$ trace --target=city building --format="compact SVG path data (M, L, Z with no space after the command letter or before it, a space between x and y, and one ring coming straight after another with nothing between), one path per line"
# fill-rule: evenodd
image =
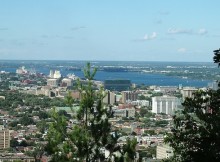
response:
M170 146L163 144L162 145L158 145L156 149L156 159L166 159L172 156L173 156L173 150Z
M58 85L58 80L56 79L47 79L47 85L53 87L57 87Z
M129 80L124 80L120 79L118 80L105 80L104 83L104 88L111 91L125 91L130 90L131 86L131 81Z
M50 76L50 78L54 78L54 70L50 70L49 78Z
M72 90L71 92L70 90L71 96L74 98L72 99L79 100L81 99L81 96L80 91L76 90Z
M61 73L59 72L61 71L55 70L54 74L54 78L57 79L61 78Z
M150 101L146 100L135 100L137 101L132 101L131 103L132 105L141 106L143 107L150 106Z
M114 105L116 102L116 94L110 91L105 91L106 95L103 100L103 103L110 104L110 105Z
M219 85L218 87L219 82L217 81L213 81L215 82L208 83L208 86L210 89L217 90L219 89Z
M24 153L3 153L5 154L1 154L0 157L0 162L35 162L35 158L33 157L28 156L23 154Z
M172 95L173 93L177 92L178 88L177 86L159 86L158 88L157 86L157 90L165 95Z
M17 70L16 68L16 73L19 74L24 74L28 73L28 70L24 68L26 67L23 66L21 68L20 66Z
M64 78L62 81L62 85L68 87L73 86L73 84L72 79L68 78Z
M0 150L10 148L10 131L7 129L5 129L5 126L2 126L0 129Z
M163 113L168 115L172 115L178 108L179 104L180 106L180 101L177 97L169 96L155 96L157 97L152 97L152 112L157 114L159 113Z
M122 94L122 103L129 103L133 101L136 101L138 98L139 92L133 91L123 91L121 92Z
M61 78L61 74L59 70L55 70L54 72L54 70L50 70L50 72L49 77L52 78L58 79Z
M125 109L115 109L113 110L114 114L114 117L135 117L135 108L127 108Z
M194 93L198 90L196 88L192 87L184 87L181 91L181 93L184 100L186 97L191 98L193 97L193 93Z

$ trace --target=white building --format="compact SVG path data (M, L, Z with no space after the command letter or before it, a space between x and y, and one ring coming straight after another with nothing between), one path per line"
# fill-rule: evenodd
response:
M72 79L68 78L65 78L62 80L62 84L66 84L67 87L69 87L73 85Z
M58 79L61 78L61 74L60 71L56 70L55 70L54 74L54 78Z
M49 78L50 76L50 78L54 78L54 70L50 70Z
M24 66L21 66L23 67L18 67L20 68L16 69L16 73L19 74L24 74L28 73L27 68L26 70Z
M158 145L156 149L156 158L159 159L165 159L170 157L173 156L173 150L170 146L166 145Z
M179 105L180 105L180 101L177 97L169 96L159 96L155 97L152 97L152 112L157 114L160 113L164 113L170 115L171 115L177 110Z
M58 85L58 80L56 79L47 79L47 85L48 85L52 87L57 87Z
M181 93L184 100L186 97L191 98L193 97L193 93L194 93L199 89L197 89L193 87L184 87L181 91Z
M160 86L156 88L161 92L167 93L168 92L173 92L177 91L178 87L176 86Z
M54 72L54 70L50 70L50 72L49 77L52 78L58 79L61 78L61 74L59 70L55 70Z

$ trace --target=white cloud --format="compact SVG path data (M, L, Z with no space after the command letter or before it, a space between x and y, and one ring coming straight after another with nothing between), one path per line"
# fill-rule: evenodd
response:
M188 50L185 48L179 48L177 51L180 53L184 53Z
M208 33L208 31L206 29L202 28L200 30L199 28L198 34L200 35L204 35Z
M167 32L169 34L182 34L197 35L204 35L208 33L208 31L204 28L199 29L198 31L194 31L190 29L186 29L176 28L169 28Z
M173 28L169 28L167 32L169 34L192 34L193 33L191 29L183 29Z
M158 34L156 33L158 32L154 32L150 34L145 34L143 38L135 39L131 41L138 42L148 41L151 40L156 39Z
M144 40L151 40L156 38L157 37L157 33L155 32L153 32L153 33L149 35L147 34L146 33L143 39Z

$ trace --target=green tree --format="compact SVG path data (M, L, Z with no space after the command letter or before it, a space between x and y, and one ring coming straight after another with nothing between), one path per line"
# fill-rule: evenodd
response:
M220 100L220 90L218 89L217 91L211 90L204 91L200 90L195 93L193 98L187 98L183 104L184 108L181 113L174 115L173 119L174 121L174 126L171 134L168 134L165 140L174 150L174 157L169 161L194 162L205 162L209 161L216 162L220 161ZM214 50L214 62L220 64L220 50Z
M136 150L135 152L136 148L135 150L137 144L137 140L135 138L133 139L129 139L128 137L126 145L123 146L123 151L125 152L123 152L125 160L125 162L131 162L135 160L136 156Z
M19 119L19 123L26 126L28 125L35 124L34 120L31 118L27 116L29 115L25 114L24 116Z
M141 108L140 111L141 118L142 117L144 117L148 112L149 111L145 108Z
M25 152L25 154L29 156L34 157L35 161L36 162L40 162L41 160L40 159L42 158L44 151L44 146L42 144L38 143L34 145L34 149L30 151Z
M37 122L36 127L37 125L38 130L42 133L46 132L44 131L48 129L49 125L45 120L40 120L42 121Z
M67 126L68 119L64 115L60 116L59 114L54 111L52 115L54 122L50 126L48 133L48 143L46 147L47 152L52 155L52 161L84 161L88 162L97 161L109 161L116 151L121 151L120 147L117 145L118 133L111 129L111 125L108 121L109 118L112 117L112 112L111 107L104 107L103 102L104 94L102 89L98 91L94 91L93 83L92 81L96 73L96 67L92 70L90 64L88 63L84 71L85 78L87 79L87 84L83 84L78 81L78 89L81 93L80 108L77 112L77 118L80 124L75 124L72 128L68 129ZM69 94L66 99L68 106L72 106L73 100ZM106 158L105 153L105 149L109 154Z

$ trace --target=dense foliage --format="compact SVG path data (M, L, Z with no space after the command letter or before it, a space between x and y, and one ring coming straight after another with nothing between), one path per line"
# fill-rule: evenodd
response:
M19 91L9 91L5 92L0 92L0 96L4 96L5 97L5 101L4 99L0 99L1 100L0 105L0 109L5 110L13 110L13 109L18 107L19 106L30 106L35 107L37 106L43 108L48 108L54 106L66 106L66 104L63 100L58 98L54 99L50 98L46 96L40 95L38 96L29 94L19 93Z
M204 91L200 90L195 93L193 98L186 98L183 104L184 108L182 112L174 116L174 126L170 135L169 133L167 139L166 137L166 142L170 144L174 149L174 157L172 157L170 161L193 162L205 162L210 161L214 162L220 161L220 90L215 91L211 90ZM215 50L214 62L220 64L220 50Z

